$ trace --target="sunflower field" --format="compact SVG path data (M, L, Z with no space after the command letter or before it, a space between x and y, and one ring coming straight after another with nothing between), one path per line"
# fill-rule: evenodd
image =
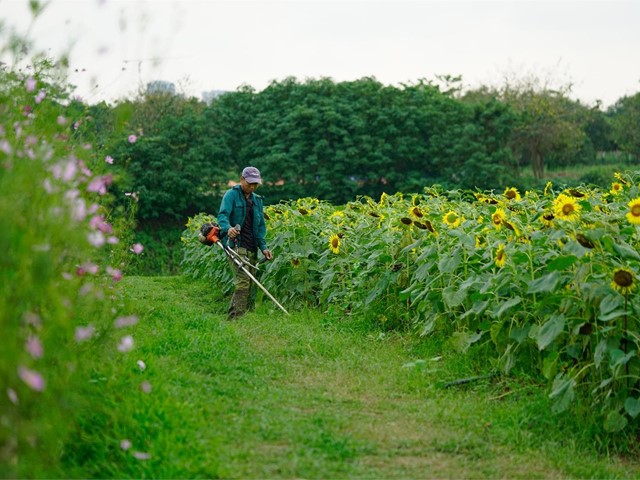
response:
M419 335L443 335L461 352L487 342L493 351L496 370L508 375L516 369L547 380L553 412L560 412L582 405L601 416L606 432L637 429L640 410L640 303L637 296L640 270L640 172L616 174L609 191L586 187L559 189L548 183L543 191L518 192L514 187L501 192L444 191L435 185L418 194L383 194L379 200L363 197L339 207L310 197L266 207L269 245L275 258L262 266L261 281L285 306L317 308L340 315L356 315L374 319L384 328L413 329ZM213 216L202 214L189 219L183 237L185 274L212 279L229 291L231 276L226 257L219 249L204 246L197 241L197 229L206 221L216 221Z

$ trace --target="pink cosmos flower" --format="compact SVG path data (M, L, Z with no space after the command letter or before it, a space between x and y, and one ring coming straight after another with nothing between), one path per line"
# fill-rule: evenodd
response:
M0 150L8 155L11 154L12 150L11 146L7 140L4 140L0 141Z
M134 345L134 341L132 335L128 335L123 337L122 338L117 348L119 352L127 352L133 349Z
M114 245L119 243L119 238L115 236L109 236L107 239L107 243L113 245Z
M146 365L144 361L138 359L137 364L141 371L144 371L146 369Z
M27 368L23 366L18 366L18 374L25 384L27 384L32 390L40 392L44 390L46 385L44 380L40 373L36 371Z
M131 448L132 447L132 443L131 441L127 439L123 439L120 443L120 448L123 450L127 450Z
M122 316L117 318L114 323L115 328L122 328L135 325L138 323L138 317L134 315L129 315L131 316Z
M130 250L132 252L137 255L141 254L144 249L143 245L140 243L135 243Z
M106 243L106 239L104 234L99 231L95 231L88 234L87 235L87 239L90 244L96 248L100 248L101 247Z
M32 92L35 90L36 86L36 81L33 77L29 77L25 82L25 88L27 92Z
M34 359L38 359L43 357L44 351L42 344L38 337L31 335L27 340L25 347L29 353Z
M35 100L36 104L40 104L45 97L46 97L46 93L45 90L41 89L35 98Z
M84 327L82 326L76 327L75 334L75 341L80 342L84 341L90 338L94 335L95 331L95 327L91 324Z
M99 270L99 266L90 262L85 262L85 263L77 267L76 273L78 276L82 276L88 273L89 274L93 275L97 274Z
M19 402L18 396L14 389L8 388L7 391L7 395L11 402L15 405L17 405Z
M109 266L106 268L106 272L110 275L111 275L113 281L116 282L120 281L122 279L123 275L121 270L115 269Z
M103 215L96 215L91 218L89 224L92 229L95 229L107 234L112 233L113 228L110 224L106 222Z
M107 191L107 187L111 184L113 179L111 175L104 175L106 176L98 177L94 178L88 186L87 191L91 192L95 192L101 195L105 195Z
M62 125L60 126L66 125L67 121L67 119L63 116L61 115L57 117L57 121L58 125Z
M85 200L80 198L72 201L72 214L74 219L79 222L84 220L88 214L86 206Z
M105 162L111 165L114 163L114 159L110 156L108 154L105 158Z
M151 393L152 389L152 388L151 384L147 381L145 380L140 384L140 388L143 392L148 394Z
M137 141L137 136L133 134L132 134L128 136L128 139L129 143L133 144L134 143Z
M73 129L76 130L79 128L80 124L80 122L79 121L75 121L73 125Z

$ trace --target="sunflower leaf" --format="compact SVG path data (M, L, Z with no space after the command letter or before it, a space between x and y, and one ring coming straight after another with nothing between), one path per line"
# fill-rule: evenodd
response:
M566 256L560 256L551 261L547 265L547 271L553 271L564 270L568 268L574 264L578 259L575 255L568 255Z
M527 293L536 293L551 292L555 290L558 284L560 279L560 275L558 271L553 271L548 274L534 280L528 283L528 289Z
M574 388L576 383L574 379L569 377L562 373L561 372L554 380L552 387L552 391L549 397L554 401L552 409L555 413L561 413L567 409L575 397Z
M544 350L548 346L563 332L565 325L565 319L563 314L558 315L554 315L539 329L537 337L537 343L539 350Z
M606 431L611 433L621 431L627 426L628 422L626 418L618 412L612 410L607 416L604 422L603 426Z
M640 413L640 398L628 397L625 402L624 406L626 411L632 418L636 418Z
M618 243L614 243L613 247L617 254L624 258L629 258L637 260L640 260L640 254L632 247L623 241L619 241Z

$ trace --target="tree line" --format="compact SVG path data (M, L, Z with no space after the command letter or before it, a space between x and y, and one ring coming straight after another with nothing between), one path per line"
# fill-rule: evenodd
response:
M247 85L219 96L208 105L196 99L163 93L143 94L134 100L88 105L73 100L66 109L78 120L72 133L99 146L114 159L114 187L117 192L136 192L140 199L138 214L140 219L181 219L201 211L215 212L221 194L247 164L261 168L265 181L260 191L268 205L292 198L313 196L339 205L364 194L376 198L383 192L414 192L436 183L448 189L503 189L507 185L533 188L541 185L523 185L523 169L531 168L535 182L542 184L545 168L596 163L603 152L627 155L635 163L640 157L640 93L625 97L606 110L570 99L567 92L526 84L462 91L459 78L444 77L444 83L424 80L399 86L384 85L372 77L340 83L328 78L301 80L292 78L276 81L260 92Z

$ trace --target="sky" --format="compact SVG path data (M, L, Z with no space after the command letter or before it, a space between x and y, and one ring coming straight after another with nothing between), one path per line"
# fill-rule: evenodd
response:
M553 88L572 87L568 96L594 106L598 100L605 109L621 97L640 92L640 0L548 0L467 1L405 0L253 0L51 0L42 14L33 22L26 0L0 0L0 17L6 26L31 39L37 48L54 57L68 52L70 60L69 82L77 86L76 94L90 103L133 97L152 80L172 81L179 92L196 97L209 90L234 90L245 84L259 91L272 82L295 76L299 81L327 76L337 82L373 77L384 84L399 86L444 75L461 76L463 87L499 86L527 78L535 78ZM4 62L11 63L5 52Z

